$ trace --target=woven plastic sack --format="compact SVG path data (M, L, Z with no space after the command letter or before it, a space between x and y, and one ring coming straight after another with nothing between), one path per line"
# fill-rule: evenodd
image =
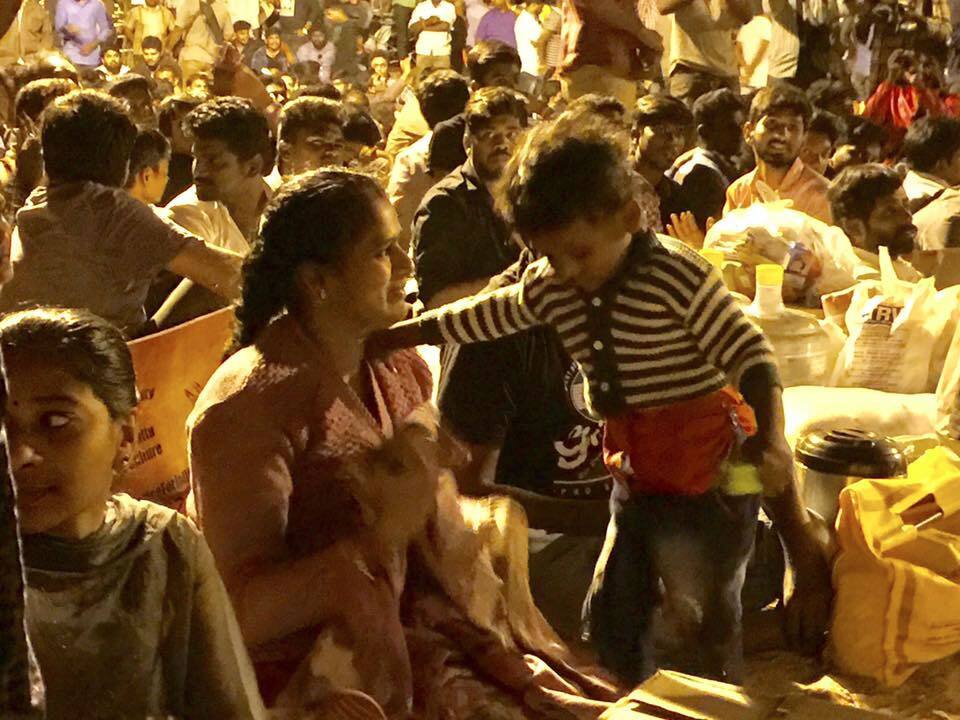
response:
M907 479L862 480L843 489L836 531L840 550L833 571L836 594L830 644L831 660L844 672L869 677L894 687L903 683L919 666L960 652L960 458L947 448L937 446L909 466Z
M854 284L858 260L846 235L838 228L830 226L802 212L792 209L789 201L778 200L756 204L729 212L708 231L704 243L704 248L717 248L725 254L724 277L731 289L753 298L755 291L755 269L757 265L769 263L780 264L785 268L783 293L785 303L820 307L820 295L845 289Z

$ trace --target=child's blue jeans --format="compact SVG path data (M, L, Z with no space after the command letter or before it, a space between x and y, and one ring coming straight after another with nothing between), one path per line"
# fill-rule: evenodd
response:
M756 532L760 500L759 495L724 495L717 489L695 496L646 495L632 496L617 482L611 500L612 517L584 610L588 635L603 665L629 684L638 684L654 673L658 666L653 640L653 617L662 599L668 606L670 615L679 625L684 642L684 659L672 669L734 683L740 680L743 660L741 591Z

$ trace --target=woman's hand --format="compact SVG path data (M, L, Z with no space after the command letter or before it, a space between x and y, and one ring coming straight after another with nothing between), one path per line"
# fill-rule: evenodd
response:
M351 473L355 478L357 495L376 537L388 547L402 547L423 529L435 506L438 479L441 466L441 447L435 430L419 422L410 422L396 429L395 435L361 461L354 465Z

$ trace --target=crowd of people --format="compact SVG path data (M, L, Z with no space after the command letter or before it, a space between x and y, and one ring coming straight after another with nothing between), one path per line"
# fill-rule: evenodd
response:
M744 678L744 622L782 596L784 563L792 569L792 592L783 609L785 643L806 655L822 649L830 614L831 580L826 534L802 504L784 431L782 388L771 347L700 253L706 232L727 213L773 199L844 231L857 254L859 277L877 276L884 247L902 280L917 281L912 253L960 244L960 81L950 2L735 0L466 0L16 0L0 6L0 312L7 478L0 482L0 715L29 718L593 718L661 666L734 683ZM236 337L188 417L190 492L172 509L120 492L137 445L137 382L128 343L228 307L235 308ZM437 375L413 347L442 345ZM779 566L756 546L772 525Z

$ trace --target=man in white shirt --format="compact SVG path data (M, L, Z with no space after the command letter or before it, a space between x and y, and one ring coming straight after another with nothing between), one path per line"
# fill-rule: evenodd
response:
M319 66L319 79L323 82L330 82L336 54L336 46L328 40L323 24L310 28L309 42L304 43L296 52L297 62L316 62Z
M770 42L767 54L768 64L768 77L770 81L788 81L796 77L800 48L797 7L798 0L763 0L763 10L771 22L770 35Z
M757 15L751 21L740 28L737 35L736 46L738 63L740 71L740 86L756 90L767 86L769 65L769 50L771 39L771 21L766 15Z
M417 66L423 68L449 68L451 64L451 32L456 19L456 10L453 4L445 0L422 0L414 10L408 27L412 34L417 36L416 46Z
M517 49L521 62L521 72L518 89L528 95L533 95L539 88L543 64L540 53L540 42L543 30L539 20L539 16L543 8L543 2L527 2L517 18L515 26L515 34L517 45Z
M180 0L176 13L176 26L183 35L184 41L179 58L183 77L188 78L198 73L211 71L216 58L217 47L224 41L231 41L233 34L233 27L231 18L224 0Z
M749 0L720 0L714 3L703 0L656 0L661 15L670 16L669 55L669 93L690 105L703 94L724 87L738 89L739 69L737 65L734 37L741 26L750 21L755 13L753 5Z
M210 244L226 248L241 254L246 254L257 231L262 210L273 193L263 178L273 169L274 147L266 117L249 101L234 97L223 97L208 101L191 112L183 123L191 138L194 158L194 185L167 205L171 218Z
M274 190L264 177L273 167L274 149L267 118L248 101L235 97L221 97L202 104L187 116L183 125L192 141L192 153L195 158L194 185L169 202L164 211L167 217L208 244L223 248L243 256L247 255L258 228L261 215ZM181 299L174 311L161 313L168 326L194 318L218 308L222 303L208 293L194 289L182 283L177 292ZM173 288L168 286L164 294Z
M916 243L917 249L929 251L960 247L960 193L957 189L960 184L960 120L941 117L926 117L914 123L908 131L903 147L904 160L910 169L905 176L903 185L918 232Z
M909 170L904 179L903 186L912 212L916 212L942 193L946 188L960 186L960 119L927 116L917 121L908 129L902 148L903 159Z

